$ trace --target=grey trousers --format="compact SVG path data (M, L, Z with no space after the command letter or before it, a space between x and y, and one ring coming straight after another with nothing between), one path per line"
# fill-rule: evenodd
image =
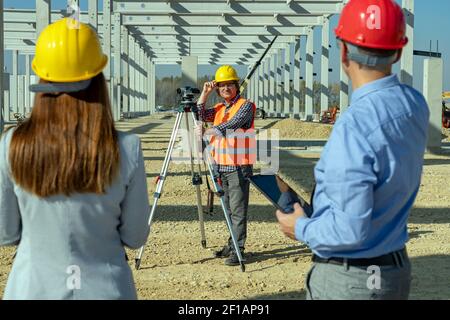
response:
M241 250L245 250L245 244L247 236L247 215L249 199L249 182L246 178L253 174L252 166L242 166L239 170L228 173L220 173L221 178L225 195L224 198L226 207L231 216L232 225L232 229ZM233 249L231 235L228 241L228 245Z
M411 266L408 257L404 256L401 262L395 265L389 266L381 266L359 267L344 265L338 265L327 263L314 263L307 276L306 281L307 300L402 300L408 299L410 289L411 277Z

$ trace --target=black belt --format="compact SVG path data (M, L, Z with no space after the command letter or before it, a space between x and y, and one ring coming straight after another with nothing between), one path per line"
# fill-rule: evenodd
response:
M404 249L386 254L378 257L370 258L355 258L357 259L349 258L338 258L334 257L330 258L321 258L314 254L311 261L318 263L327 263L339 265L343 265L346 261L349 266L363 266L365 267L373 265L381 266L394 265L403 266L404 262L407 258L406 247Z

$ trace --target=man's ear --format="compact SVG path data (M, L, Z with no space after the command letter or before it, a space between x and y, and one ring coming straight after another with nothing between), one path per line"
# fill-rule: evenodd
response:
M340 41L340 55L341 63L346 66L348 66L349 62L348 55L348 49L344 42Z
M393 64L397 63L401 58L403 49L399 49L397 53L397 57Z

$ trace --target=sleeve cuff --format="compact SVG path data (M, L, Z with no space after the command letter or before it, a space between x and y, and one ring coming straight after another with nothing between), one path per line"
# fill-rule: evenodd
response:
M295 238L298 240L308 244L308 242L305 238L305 230L311 219L305 216L304 217L300 217L296 220L295 229Z

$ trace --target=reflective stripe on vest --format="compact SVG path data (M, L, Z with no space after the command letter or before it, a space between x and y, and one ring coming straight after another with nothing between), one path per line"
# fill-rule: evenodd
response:
M257 150L256 137L254 129L254 116L250 128L247 130L242 129L232 130L227 130L225 137L212 137L211 144L213 147L212 154L216 163L222 165L229 165L233 166L250 165L256 163L256 154ZM239 98L229 109L225 114L226 108L223 103L218 104L214 107L216 111L215 114L214 127L230 120L247 101L245 98ZM253 116L256 111L256 107L254 103L252 103Z

